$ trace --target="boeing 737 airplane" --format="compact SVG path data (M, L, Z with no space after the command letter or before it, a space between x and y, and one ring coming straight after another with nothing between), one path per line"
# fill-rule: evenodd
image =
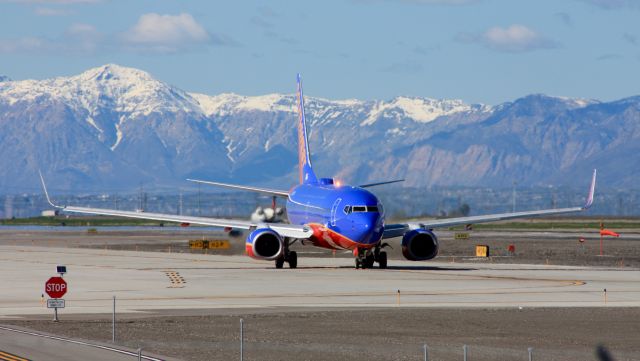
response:
M372 268L376 262L381 268L387 268L387 254L383 249L387 245L384 240L401 236L402 253L406 259L414 261L430 260L437 256L440 245L434 232L435 228L521 218L578 212L588 209L593 201L597 171L594 170L586 203L581 207L529 211L409 222L402 224L386 224L383 206L376 196L366 189L374 186L396 182L392 181L353 186L337 184L330 178L318 178L312 167L305 118L304 100L300 75L298 74L297 83L299 183L288 191L189 179L194 182L260 193L286 199L286 212L289 223L271 223L141 212L56 205L50 200L42 174L40 175L45 194L50 205L66 212L116 216L222 227L228 230L235 229L250 230L245 245L247 255L258 260L275 261L276 268L282 268L286 261L290 268L297 268L297 253L289 249L294 242L334 250L351 250L355 258L355 268Z

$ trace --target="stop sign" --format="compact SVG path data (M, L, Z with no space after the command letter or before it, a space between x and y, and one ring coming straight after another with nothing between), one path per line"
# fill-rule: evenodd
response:
M45 286L45 292L52 298L60 298L64 296L67 291L67 284L65 280L61 277L52 277L46 281Z

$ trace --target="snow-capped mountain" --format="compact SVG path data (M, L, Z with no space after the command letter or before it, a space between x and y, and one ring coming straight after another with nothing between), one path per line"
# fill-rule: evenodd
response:
M228 93L213 95L190 93L158 80L141 70L110 64L88 70L76 76L40 80L0 81L0 152L0 193L37 189L36 171L41 168L46 176L55 180L57 189L84 190L135 188L141 183L158 187L185 185L184 178L193 177L276 186L286 189L295 181L296 159L295 99L293 94L271 94L251 97ZM588 175L592 167L611 167L610 179L616 184L635 184L640 167L620 166L639 163L638 151L640 98L631 98L609 103L580 99L533 95L492 107L460 101L401 96L388 100L333 100L305 97L314 164L321 175L338 177L353 184L405 177L405 186L470 185L509 186L514 180L523 185L548 183L573 184L573 177Z
M134 115L147 115L153 112L162 112L191 111L198 110L190 96L186 93L163 82L156 80L149 74L141 70L110 64L90 69L77 76L65 77L43 80L27 80L13 82L2 89L2 96L10 105L20 102L29 102L43 97L62 102L73 108L86 110L91 113L95 113L106 107L114 111Z

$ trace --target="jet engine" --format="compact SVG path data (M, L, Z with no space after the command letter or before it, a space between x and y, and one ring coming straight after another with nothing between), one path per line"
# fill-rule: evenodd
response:
M279 258L282 254L284 250L284 243L282 237L276 232L268 228L261 228L253 231L248 237L246 241L245 247L247 255L255 259L266 260L273 260Z
M434 233L428 230L420 229L415 229L404 234L402 241L402 251L405 258L414 261L422 261L432 259L438 254L439 246L437 238Z

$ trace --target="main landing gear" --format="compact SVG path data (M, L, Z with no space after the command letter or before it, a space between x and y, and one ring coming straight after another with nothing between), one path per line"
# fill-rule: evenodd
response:
M291 269L297 268L297 253L294 251L289 251L290 244L289 239L285 238L284 243L284 251L282 256L275 260L275 265L277 269L282 269L286 261Z
M369 249L359 248L355 260L355 268L359 269L374 268L374 263L378 263L380 269L387 269L387 253L380 250L388 244L383 244L382 246L378 245L373 250Z

